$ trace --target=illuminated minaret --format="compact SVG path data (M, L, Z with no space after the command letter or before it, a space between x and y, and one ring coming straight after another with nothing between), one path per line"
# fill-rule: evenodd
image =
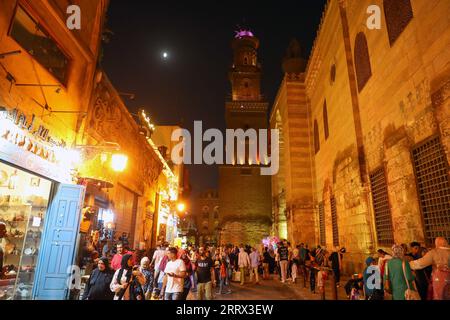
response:
M235 165L224 165L219 167L219 209L221 213L221 242L237 244L257 244L270 233L271 219L271 176L262 176L260 170L260 163L266 159L249 159L248 154L235 157ZM260 87L261 77L261 67L258 61L257 50L259 46L259 40L249 30L240 30L232 41L233 61L229 74L231 85L231 96L226 103L226 124L228 129L268 129L267 115L268 111L268 105L261 93Z

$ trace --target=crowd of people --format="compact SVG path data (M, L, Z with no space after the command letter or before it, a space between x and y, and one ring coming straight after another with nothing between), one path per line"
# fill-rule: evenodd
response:
M337 287L340 287L341 276L346 249L337 247L330 251L320 246L309 248L307 244L291 245L288 241L284 240L273 245L257 247L245 245L236 246L230 245L217 247L211 246L189 246L184 249L169 246L168 243L160 243L157 247L146 252L130 252L122 242L116 243L113 256L102 250L103 256L95 258L93 270L85 287L82 299L95 300L187 300L190 293L196 300L210 300L219 295L231 293L231 281L239 282L242 286L248 283L259 285L261 281L275 277L282 283L296 284L300 278L304 288L308 286L311 293L323 293L327 278L333 275ZM346 283L344 288L348 298L374 300L389 299L400 300L409 299L436 300L449 299L450 281L450 248L445 238L436 238L435 249L427 250L416 242L406 245L393 245L391 254L381 250L366 259L366 268L359 274L354 274Z
M436 238L434 248L430 250L422 246L417 242L410 243L409 248L407 244L393 245L391 254L379 248L376 256L369 256L366 260L366 267L362 273L353 275L351 279L345 284L345 289L349 299L355 300L363 298L369 300L381 300L385 299L400 300L450 300L450 248L446 239L441 237Z

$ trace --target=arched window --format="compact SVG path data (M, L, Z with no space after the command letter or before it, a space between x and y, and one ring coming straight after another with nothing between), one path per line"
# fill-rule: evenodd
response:
M413 13L411 4L410 0L384 0L383 3L385 16L387 27L388 35L391 47L397 39L413 18Z
M324 101L323 110L323 118L324 128L325 140L328 139L329 135L328 117L327 111L327 107L326 100Z
M314 120L314 141L315 151L316 155L318 153L320 149L319 132L317 120Z
M208 219L209 217L209 207L207 206L203 206L202 211L203 218Z
M356 35L354 52L355 68L357 80L358 89L359 93L364 87L372 75L371 71L371 67L368 48L367 41L364 33L361 32Z

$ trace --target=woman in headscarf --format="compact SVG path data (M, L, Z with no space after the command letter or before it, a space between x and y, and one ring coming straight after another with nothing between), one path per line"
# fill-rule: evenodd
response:
M393 255L391 259L386 262L385 273L385 290L392 294L392 300L405 300L405 291L409 288L416 291L414 283L414 277L411 271L410 265L405 261L404 254L404 248L400 245L394 245L392 248Z
M435 240L435 249L432 250L425 254L425 256L417 260L411 261L410 265L413 270L423 269L431 265L432 267L432 278L433 300L450 300L450 248L446 239L442 237L437 237Z
M342 253L339 247L335 246L333 249L333 251L330 255L328 259L331 263L331 267L333 271L335 278L336 283L336 287L340 287L340 276L342 268Z
M109 262L107 258L103 257L98 260L97 264L97 268L94 269L88 281L83 294L82 300L112 300L114 296L109 287L113 277L113 274L109 266Z
M121 268L116 271L110 286L111 291L115 293L114 300L144 300L144 297L141 286L145 284L145 278L143 274L138 270L138 266L133 268L133 256L130 254L126 254L122 256L121 264Z
M141 259L139 271L143 274L146 280L145 284L141 286L146 300L150 300L153 289L153 284L154 278L153 280L154 273L154 269L153 271L150 264L150 260L148 257L144 257Z

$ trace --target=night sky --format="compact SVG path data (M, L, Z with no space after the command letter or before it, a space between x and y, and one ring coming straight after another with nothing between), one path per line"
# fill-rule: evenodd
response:
M295 36L302 45L304 58L308 58L320 21L326 0L266 1L172 1L112 0L108 13L107 29L113 32L109 42L103 45L104 51L102 66L118 91L136 94L135 100L124 99L131 112L136 112L139 107L144 106L156 125L179 124L191 130L194 120L203 120L203 130L210 128L225 129L225 100L230 91L228 79L228 69L232 62L232 53L230 45L238 25L249 27L260 40L259 61L263 68L262 90L272 105L283 76L281 63L290 40ZM194 195L206 188L218 188L218 171L216 166L192 165L189 168ZM163 59L162 54L166 51L169 55L168 59Z

